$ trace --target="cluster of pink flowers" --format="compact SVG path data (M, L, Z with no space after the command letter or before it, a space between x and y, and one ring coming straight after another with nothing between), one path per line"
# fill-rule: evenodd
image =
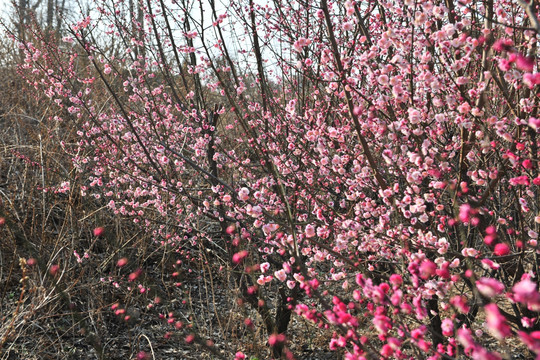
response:
M221 40L198 48L193 42L210 41L205 27L183 28L183 39L174 50L195 55L180 72L194 81L193 89L177 88L173 62L163 54L145 58L140 39L132 40L123 59L100 57L99 44L89 43L90 17L73 25L73 39L82 45L82 54L70 49L69 59L57 66L47 49L31 43L20 44L26 55L21 68L30 83L42 90L66 111L65 117L80 120L79 143L71 148L75 168L87 177L82 192L103 200L113 213L132 218L136 224L151 231L157 244L177 250L182 267L202 258L200 247L211 242L226 262L219 269L256 276L244 293L256 298L265 288L289 294L301 291L306 297L287 300L287 309L321 327L335 330L329 349L344 349L347 359L416 357L435 359L464 355L482 360L503 357L485 345L514 337L536 355L540 354L540 296L537 285L538 192L539 104L535 30L520 28L529 12L508 0L495 0L491 10L486 3L390 0L380 4L352 1L330 3L309 1L278 2L279 8L232 3L227 14L214 16L212 30L224 27L228 17L245 18L246 30L254 27L244 11L258 19L257 27L246 35L264 34L264 50L279 39L278 73L269 70L260 51L240 51L247 59L245 69L256 77L242 75ZM85 56L112 93L113 100L95 105L94 93L97 77L80 75L75 65L78 56ZM281 349L288 342L284 333L267 335L269 347ZM118 19L104 11L102 20L114 28ZM127 276L132 283L143 274L139 268ZM152 39L171 36L154 27ZM266 302L262 298L250 303L260 312ZM103 227L94 228L95 237L107 236ZM202 105L214 97L220 101L206 108ZM113 89L110 74L121 77ZM119 259L118 268L127 265L127 259ZM484 318L488 333L480 332ZM472 15L481 17L485 22L472 21ZM218 53L226 65L214 61ZM121 27L117 32L133 37ZM188 335L188 344L199 338ZM247 356L238 351L236 360Z

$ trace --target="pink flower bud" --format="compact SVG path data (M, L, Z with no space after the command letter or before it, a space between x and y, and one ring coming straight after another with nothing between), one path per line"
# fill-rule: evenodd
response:
M185 337L185 342L189 344L193 343L195 339L195 336L192 334L190 334Z
M101 237L104 233L105 229L102 227L98 227L93 230L93 235L97 237Z
M510 247L505 243L498 243L495 247L493 253L497 256L503 256L509 254L510 250Z
M131 282L136 280L142 273L142 269L138 268L140 269L138 269L130 274L128 278L129 281Z
M126 258L122 258L117 261L117 265L118 267L122 267L126 265L128 263L128 259Z
M233 360L243 360L245 359L245 355L241 352L240 351L235 354L235 359Z
M142 351L140 351L137 355L137 360L146 360L150 359L150 357L146 352Z
M229 225L226 229L226 233L230 235L234 233L236 229L235 225Z
M49 272L52 276L56 276L57 275L60 268L59 265L55 265L57 264L50 266Z
M243 259L247 257L249 253L248 252L247 250L243 250L238 252L233 255L232 260L234 264L239 264Z

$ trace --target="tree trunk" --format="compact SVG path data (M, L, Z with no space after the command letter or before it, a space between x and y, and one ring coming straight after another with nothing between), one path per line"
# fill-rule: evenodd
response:
M53 24L54 4L54 0L47 0L47 12L46 25L49 30L53 29Z

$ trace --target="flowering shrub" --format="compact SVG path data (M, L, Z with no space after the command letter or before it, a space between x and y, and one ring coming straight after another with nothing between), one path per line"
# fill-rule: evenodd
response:
M214 3L172 4L149 0L138 5L145 17L130 23L121 3L97 2L95 17L88 16L71 27L71 33L59 47L39 37L20 45L27 55L21 67L30 83L41 89L66 111L63 121L82 120L79 143L65 150L72 153L74 165L88 180L82 192L105 202L113 213L131 217L137 224L152 231L157 244L175 249L188 260L201 257L200 248L211 250L226 260L222 269L237 277L242 290L240 297L261 315L273 356L292 356L286 331L292 312L334 332L328 348L344 351L346 359L387 358L457 358L500 359L506 356L503 345L511 338L534 356L539 356L538 230L540 219L538 158L537 33L540 29L534 5L500 1L375 1L363 2L293 1L256 4L251 1L232 2L220 11ZM278 290L278 306L273 313L265 301L265 288ZM193 5L203 7L212 18L199 18L187 10ZM122 39L122 47L109 52L104 45L111 37ZM55 54L64 52L69 60L63 63ZM232 30L243 34L231 39ZM189 344L198 339L190 334Z

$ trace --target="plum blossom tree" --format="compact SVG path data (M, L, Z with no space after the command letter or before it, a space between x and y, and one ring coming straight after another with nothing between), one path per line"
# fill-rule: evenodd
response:
M456 358L502 359L509 354L504 345L510 337L538 358L540 349L538 233L539 229L538 110L537 38L539 29L536 4L502 0L468 1L389 0L377 1L234 1L221 8L214 1L204 2L146 0L138 3L143 16L123 17L125 2L101 0L93 11L71 26L71 35L58 47L36 32L33 41L20 43L27 55L21 69L28 80L67 111L63 120L80 122L80 143L65 149L73 153L73 164L89 180L83 192L104 200L114 213L125 216L154 232L155 241L194 259L202 248L213 250L242 289L240 297L261 315L273 356L293 356L287 346L286 328L293 313L335 331L329 349L343 349L346 359L397 358L437 359ZM111 54L104 45L113 37L121 40L123 53ZM278 289L276 311L267 306L269 290Z

